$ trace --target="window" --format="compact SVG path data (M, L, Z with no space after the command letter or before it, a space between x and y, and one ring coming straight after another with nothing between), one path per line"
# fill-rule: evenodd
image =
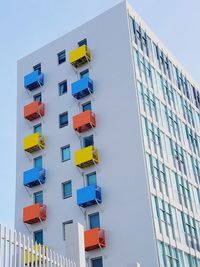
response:
M89 135L91 136L84 137L83 140L83 147L87 147L93 145L94 145L93 135Z
M100 258L92 259L91 260L92 267L103 267L103 263L102 258L101 256Z
M33 96L34 101L38 101L41 102L42 101L42 97L41 93L37 94Z
M34 66L33 65L33 70L36 71L37 69L40 73L41 71L41 63L38 64Z
M68 145L66 146L61 148L61 151L62 161L65 161L70 160L70 146Z
M35 192L34 195L34 201L35 205L37 203L43 204L43 192L41 191L37 192Z
M42 156L41 156L34 158L34 167L37 168L42 168Z
M88 187L90 185L97 184L96 173L97 172L92 172L94 173L90 173L86 175L87 183Z
M79 47L83 45L87 45L87 39L86 38L78 42L78 45Z
M96 213L90 214L89 217L89 221L90 229L96 228L100 228L100 222L99 213L98 212Z
M70 221L63 222L62 227L63 225L63 237L64 241L66 241L67 233L67 227L74 222L72 221L74 220L68 220Z
M65 50L62 51L57 54L58 58L58 64L61 64L66 61L66 57Z
M43 231L41 230L34 232L34 243L35 241L38 245L39 244L43 245Z
M59 88L59 94L60 96L66 93L67 91L67 81L65 81L67 80L63 81L61 83L60 82L58 86Z
M88 110L92 110L91 103L92 102L89 102L82 104L82 108L83 112Z
M87 69L81 72L80 73L80 78L87 77L89 77L89 70Z
M60 128L64 127L68 125L68 112L65 112L59 115L59 126Z
M34 128L34 133L40 133L41 135L42 131L42 126L43 125L40 124L36 125L32 128Z
M71 181L67 181L67 182L62 183L62 189L63 195L63 199L68 198L72 196L72 185Z

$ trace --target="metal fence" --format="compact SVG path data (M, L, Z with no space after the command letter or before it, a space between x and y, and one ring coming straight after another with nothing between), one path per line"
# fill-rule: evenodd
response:
M33 242L30 238L15 231L12 231L0 225L0 267L59 267L79 267L71 260L64 257L48 248L49 247L39 245Z

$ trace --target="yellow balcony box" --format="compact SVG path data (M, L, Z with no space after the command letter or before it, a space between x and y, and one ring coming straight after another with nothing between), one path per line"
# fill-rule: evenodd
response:
M46 142L44 135L42 135L39 133L35 133L33 134L28 136L24 138L24 150L31 153L45 148L45 140Z
M94 164L98 164L99 162L98 150L92 146L88 146L88 147L82 149L75 152L75 164L77 167L84 168L88 167Z
M24 264L26 265L33 266L30 264L34 264L34 267L36 262L41 262L39 261L43 262L44 261L43 257L46 256L47 252L46 254L48 248L46 247L48 246L43 246L39 244L40 245L37 245L33 246L31 251L29 252L26 250L24 253Z
M70 63L71 64L76 68L79 67L87 62L91 61L91 54L90 49L85 45L83 45L79 47L69 53L69 57Z

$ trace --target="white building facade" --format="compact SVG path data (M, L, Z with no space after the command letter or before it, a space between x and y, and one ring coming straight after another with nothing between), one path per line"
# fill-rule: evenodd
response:
M88 267L112 267L116 266L167 267L193 267L200 266L200 216L199 202L200 164L200 115L199 111L200 101L199 88L179 64L127 3L123 2L62 37L20 60L18 64L17 158L16 207L16 229L32 236L36 242L42 243L66 256L73 235L70 234L71 224L79 223L85 226L85 236L86 263Z

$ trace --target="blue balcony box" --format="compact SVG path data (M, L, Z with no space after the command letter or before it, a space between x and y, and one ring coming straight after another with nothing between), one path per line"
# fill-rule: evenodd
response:
M44 74L42 73L38 70L36 70L29 74L24 77L24 87L29 90L30 90L30 91L35 89L41 86L43 86L44 82Z
M84 77L79 80L73 83L72 82L71 88L73 97L77 98L75 99L80 99L88 95L94 91L93 88L93 81L88 77Z
M98 203L101 203L102 201L101 188L95 185L91 185L77 190L77 204L82 207L85 207L94 205Z
M24 172L23 177L23 182L24 186L32 188L30 187L33 187L42 184L44 184L46 179L46 173L45 169L39 168L34 168L29 170L28 170Z

